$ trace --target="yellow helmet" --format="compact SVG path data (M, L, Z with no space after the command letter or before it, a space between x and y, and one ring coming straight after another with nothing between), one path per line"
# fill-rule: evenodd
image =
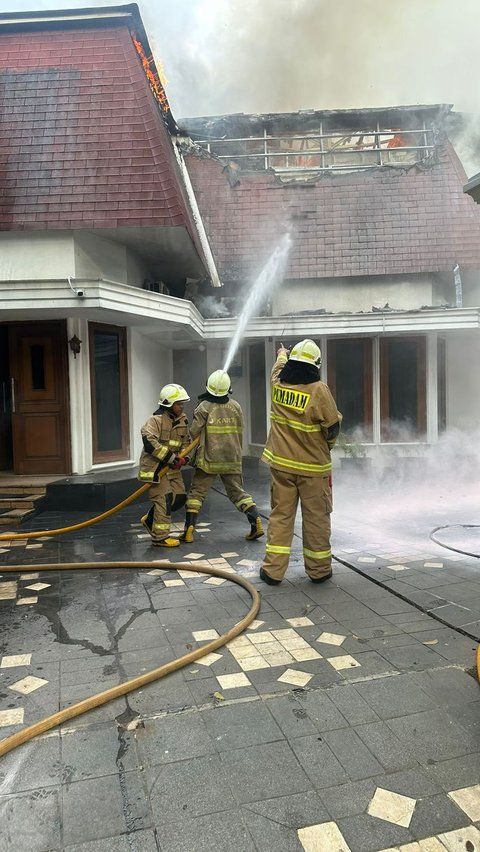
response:
M312 364L320 367L322 360L320 348L315 343L315 342L309 339L304 339L296 344L292 349L289 356L291 360Z
M180 384L171 383L164 386L161 390L159 396L158 404L167 407L171 407L176 402L188 401L190 398L185 389Z
M207 391L214 396L221 397L229 393L231 389L231 384L229 374L223 370L217 370L212 372L208 378L206 386Z

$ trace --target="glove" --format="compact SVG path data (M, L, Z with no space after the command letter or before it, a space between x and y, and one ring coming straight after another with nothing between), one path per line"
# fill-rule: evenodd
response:
M174 461L170 464L171 469L176 470L180 470L183 466L187 464L188 459L184 457L176 457Z

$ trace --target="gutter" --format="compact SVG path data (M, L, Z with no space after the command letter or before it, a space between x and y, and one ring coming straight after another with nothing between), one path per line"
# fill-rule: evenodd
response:
M184 159L178 147L177 141L172 138L173 148L178 166L182 176L194 222L198 235L208 273L213 287L221 287L223 286L220 280L213 255L203 222L190 178Z

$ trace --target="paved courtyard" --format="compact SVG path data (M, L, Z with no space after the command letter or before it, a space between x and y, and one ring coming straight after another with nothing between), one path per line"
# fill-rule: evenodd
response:
M474 524L480 513L469 487L460 492L386 478L380 485L340 472L336 478L333 548L336 556L333 580L316 587L304 575L298 534L287 579L278 587L267 587L257 579L265 541L245 542L246 521L217 490L210 496L193 544L167 551L152 548L139 520L142 507L134 505L99 525L59 537L1 544L1 562L30 566L22 575L4 573L0 578L2 629L0 649L0 736L7 736L63 707L182 655L228 629L249 610L249 594L231 582L175 571L175 561L208 561L246 576L262 591L262 609L249 629L226 647L152 685L70 722L0 759L0 850L11 852L110 852L200 852L221 851L373 852L402 849L412 852L479 852L480 843L480 689L474 671L480 629L479 560L447 550L429 540L430 529L445 524ZM152 559L147 569L37 573L38 562L101 561ZM457 527L438 533L455 548L479 553L478 530ZM268 472L248 465L246 479L264 514L268 514ZM50 529L87 518L85 512L68 516L44 512L21 530ZM158 569L154 560L169 557L172 570Z

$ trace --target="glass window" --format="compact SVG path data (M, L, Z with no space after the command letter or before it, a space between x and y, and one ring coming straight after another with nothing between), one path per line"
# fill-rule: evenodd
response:
M425 381L426 351L425 338L383 338L380 342L381 408L381 432L382 442L411 442L423 439L426 429L426 385Z
M337 404L338 409L343 414L342 431L348 436L354 436L356 440L372 441L372 370L371 339L350 339L348 340L328 340L328 383Z
M90 325L90 353L91 375L93 443L93 462L121 459L128 457L128 396L126 358L125 330L113 327Z
M267 415L266 404L265 354L264 342L249 345L249 367L250 389L250 413L251 443L256 444L264 444L266 440L266 419Z
M30 347L31 371L32 381L31 390L45 390L45 379L44 356L44 346L37 344L33 344Z

